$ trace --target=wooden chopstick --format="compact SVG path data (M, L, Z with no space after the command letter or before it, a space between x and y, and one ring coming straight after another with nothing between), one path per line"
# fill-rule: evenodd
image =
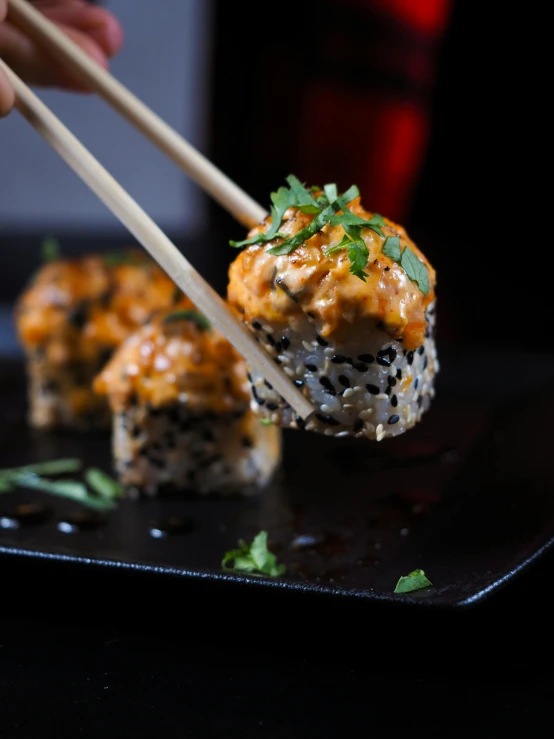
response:
M8 0L8 19L39 44L55 58L69 68L92 91L96 92L176 163L204 190L209 194L239 222L248 229L264 220L268 212L240 188L124 86L93 60L51 21L25 0Z
M281 369L260 346L216 291L207 283L163 232L138 204L35 94L1 59L0 68L4 70L15 90L17 109L128 229L180 288L198 307L221 333L230 341L249 363L255 366L302 418L306 419L315 409L299 391Z

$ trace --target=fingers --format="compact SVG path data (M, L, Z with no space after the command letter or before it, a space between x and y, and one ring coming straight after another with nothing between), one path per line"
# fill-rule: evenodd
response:
M111 14L100 8L86 4L83 0L43 0L35 3L37 8L55 22L75 43L104 68L108 66L108 58L118 52L124 36L118 22ZM59 86L75 91L88 91L63 65L56 62L21 31L9 22L0 23L0 54L13 69L19 75L29 84L43 86ZM6 4L6 0L0 0L0 14Z
M13 107L15 99L14 91L4 72L0 68L0 117L7 115Z
M51 20L60 25L67 26L79 31L93 39L102 50L107 57L112 57L120 50L123 40L123 33L120 24L112 14L102 8L85 3L84 0L41 0L35 3L36 8L40 10Z

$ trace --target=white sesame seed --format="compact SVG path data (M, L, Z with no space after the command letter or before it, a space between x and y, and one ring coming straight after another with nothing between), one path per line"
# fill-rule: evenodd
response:
M303 339L302 344L303 346L306 350L311 352L312 350L312 345L306 341L304 340Z
M329 357L333 355L334 355L335 351L332 347L326 347L323 352L325 356Z
M361 386L356 386L353 388L353 392L358 393L363 391L365 389Z
M272 335L273 329L271 326L267 325L263 325L262 327L263 331Z
M283 366L283 371L290 377L294 377L295 375L295 374L294 370L289 367L285 366L284 368Z
M350 432L348 431L342 431L336 434L336 438L341 438L350 436Z
M343 394L343 398L347 398L351 397L354 393L354 392L352 388L347 388L344 392Z

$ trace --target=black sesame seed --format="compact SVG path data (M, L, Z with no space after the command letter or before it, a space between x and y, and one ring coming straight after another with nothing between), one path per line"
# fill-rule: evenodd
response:
M398 400L397 395L393 395L391 398L391 404L393 407L397 407L398 403Z
M418 387L419 382L419 378L416 378L414 384L414 389L417 389Z
M308 371L312 372L316 372L317 370L317 366L314 366L316 365L306 363L305 366Z
M396 385L397 381L395 377L389 376L388 379L388 385L392 387Z
M316 414L316 417L321 421L329 425L333 425L334 426L339 425L339 422L331 416L329 416L321 414Z
M407 356L407 361L409 365L412 365L414 358L414 351L408 351Z
M275 347L276 352L280 354L282 350L282 347L280 342L275 342L274 349Z
M391 365L391 361L387 355L380 352L379 353L377 357L377 363L382 366L388 367Z
M423 397L424 396L420 395L417 400L417 403L420 408L423 402Z
M358 371L362 373L364 373L368 370L368 366L364 363L363 362L353 363L354 368Z
M371 384L366 384L365 386L369 393L376 395L380 394L380 390L378 386Z
M368 354L364 354L358 355L358 359L363 362L369 364L373 363L375 361L375 357L371 354L367 353Z
M330 395L334 396L336 395L336 391L332 383L329 379L328 377L324 376L319 379L320 384L324 387L324 388Z
M331 358L331 362L336 364L340 364L345 363L348 361L346 357L342 355L335 355Z
M294 381L294 384L299 388L300 388L304 386L304 381L299 379L298 379Z
M396 424L400 419L399 415L395 415L397 414L393 415L388 419L388 424L391 425Z
M419 355L423 355L423 354L425 350L423 345L419 347L417 351Z
M281 361L278 357L274 358L274 362L279 365L281 365Z
M272 335L270 334L266 334L266 339L270 346L275 347L275 340L274 340Z
M250 383L254 382L253 381L251 374L248 371L247 373L247 377Z
M316 334L316 340L319 345L324 347L328 346L328 342L320 336L321 335Z
M423 368L423 370L427 369L428 363L428 358L426 357L424 361Z
M340 375L338 378L339 383L344 387L347 388L351 387L350 386L350 382L348 378L344 375Z
M281 339L281 344L283 349L286 350L290 345L290 341L286 336L282 336Z
M386 395L390 396L392 391L392 388L389 386L387 386L387 387L384 392L385 392Z
M357 432L358 431L362 429L364 424L363 420L358 418L354 423L353 426L353 431Z
M386 266L388 267L385 267L384 271L390 271L390 267Z
M397 370L396 376L398 379L402 379L402 370L403 369L399 368Z
M296 416L296 423L299 429L303 430L305 427L305 422L300 416Z
M269 401L266 404L266 408L271 411L274 411L278 409L278 405L276 403Z
M262 327L260 323L256 321L255 321L252 323L252 327L256 330L260 330Z
M264 383L268 389L272 390L273 388L273 386L266 380L264 380Z

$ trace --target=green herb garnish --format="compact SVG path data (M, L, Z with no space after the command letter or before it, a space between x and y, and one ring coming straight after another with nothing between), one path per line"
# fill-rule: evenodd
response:
M267 549L267 539L268 535L266 531L261 531L255 537L249 546L242 538L238 543L238 548L230 551L225 554L221 563L224 570L243 573L261 574L276 577L281 575L287 570L284 564L277 565L276 556ZM227 565L232 562L232 566Z
M61 252L60 245L58 241L55 237L47 237L42 241L41 248L41 254L43 263L46 263L54 261L60 258Z
M398 581L394 591L394 593L406 593L411 592L431 586L432 584L425 575L424 571L420 569L416 569L406 576L401 576Z
M117 499L123 497L124 493L124 487L109 475L98 468L93 467L86 470L84 477L86 482L97 494L106 499Z
M122 497L124 492L123 487L108 475L97 468L88 468L84 474L85 481L67 478L60 480L47 479L47 476L61 475L81 471L82 463L79 459L67 458L10 468L0 469L0 493L8 493L19 487L29 488L76 501L87 507L98 510L108 510L115 507L117 499Z
M430 288L427 267L408 246L402 250L400 244L400 239L397 235L392 237L387 237L383 246L383 253L399 264L404 269L410 280L416 283L423 294L428 295Z
M281 187L277 192L271 193L271 224L267 232L257 234L251 238L240 242L230 241L230 245L236 248L240 248L252 245L261 245L280 237L284 241L268 249L268 253L277 256L289 254L323 228L328 223L332 226L343 226L345 234L340 243L326 251L327 256L345 248L351 263L350 272L365 282L367 275L365 271L370 255L361 233L364 228L370 229L384 238L382 227L386 224L381 215L375 214L368 221L349 211L347 205L360 194L357 186L353 185L340 197L335 183L324 184L323 193L314 198L312 193L319 191L318 187L314 186L308 189L292 174L286 178L289 188ZM430 288L426 265L407 247L401 252L398 237L389 237L385 244L392 238L398 241L397 247L389 246L396 256L382 251L399 263L412 281L416 283L422 292L427 295ZM288 238L279 231L284 214L289 207L295 207L305 213L314 214L314 219L296 234Z
M260 418L260 423L265 426L268 426L273 424L272 420L268 418L262 418L261 420Z
M193 321L201 330L211 330L211 325L207 318L197 311L190 309L183 309L185 310L176 311L168 315L163 319L163 323L171 323L186 320Z

